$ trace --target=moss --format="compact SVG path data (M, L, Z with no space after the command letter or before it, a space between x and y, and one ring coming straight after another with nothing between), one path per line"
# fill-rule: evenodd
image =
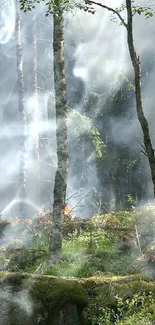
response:
M0 285L6 285L8 284L12 286L22 286L23 280L24 280L29 277L29 274L24 273L22 274L23 273L7 272L0 272Z
M152 277L146 274L140 273L138 274L123 276L109 276L105 275L97 276L93 276L89 278L85 278L77 279L79 283L83 284L85 288L92 287L101 286L105 283L111 283L109 284L116 283L127 283L135 281L141 281L152 282L154 281Z
M94 276L87 278L79 278L69 279L69 282L74 282L74 284L79 284L86 288L91 287L101 286L106 283L111 283L109 284L116 283L122 283L120 284L128 283L136 281L144 281L150 283L150 282L154 284L154 281L152 277L146 274L140 273L136 274L127 276L114 276L110 274L111 275ZM21 278L24 279L26 278L43 280L56 279L60 281L64 280L60 277L61 278L59 278L55 276L47 275L38 275L34 276L27 273L9 272L2 271L1 273L0 271L0 281L3 279L7 279L11 281L11 279ZM68 284L68 280L66 280Z
M57 325L59 322L62 315L67 320L69 316L75 320L71 323L79 324L79 319L81 324L83 324L83 318L82 313L83 309L87 306L88 302L87 292L86 292L85 288L76 281L58 278L53 276L43 276L45 275L35 276L24 273L25 274L18 273L0 272L0 287L4 288L8 286L12 288L12 293L19 292L23 290L29 293L30 300L33 302L33 313L32 318L34 318L33 324L38 324L37 319L41 318L44 322L40 324L50 324Z
M35 304L35 308L36 315L40 314L44 315L46 311L48 315L52 319L53 315L56 315L66 306L72 305L77 307L79 314L82 314L82 310L86 307L87 314L93 313L95 315L100 310L105 308L116 309L117 305L117 296L126 301L126 299L131 298L137 293L141 295L145 293L146 297L151 292L154 299L155 297L155 284L152 278L144 274L139 274L128 276L104 276L87 278L65 279L59 277L43 275L38 276L30 276L30 274L22 273L24 274L18 273L0 272L0 285L11 285L17 288L27 289L31 296Z
M82 286L75 281L65 280L52 277L47 278L43 277L39 277L41 278L33 282L30 291L32 295L36 300L41 302L43 306L51 312L59 309L65 305L69 303L71 303L76 304L79 309L82 310L87 304L88 303L86 291L83 286Z

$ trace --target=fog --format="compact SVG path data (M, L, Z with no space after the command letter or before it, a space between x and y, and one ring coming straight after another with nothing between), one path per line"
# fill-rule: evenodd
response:
M27 119L26 142L26 161L27 217L34 217L39 207L44 204L50 207L53 195L54 178L57 164L56 155L55 121L53 77L52 30L52 16L45 17L46 9L44 4L39 4L33 12L27 13L20 13L21 21L21 32L24 81L24 105ZM129 77L133 80L133 71L128 52L125 29L115 17L106 10L95 8L97 12L93 15L77 9L65 15L65 46L67 89L67 97L69 105L85 116L85 102L89 97L91 93L100 91L102 95L93 108L94 113L103 111L111 92L117 93ZM15 29L16 23L16 4L12 0L1 5L0 48L1 65L0 98L0 171L1 175L0 190L0 208L3 218L10 219L10 206L14 217L19 214L19 179L21 130L20 125L17 65L17 34ZM79 162L79 153L74 145L70 145L70 160L74 162L74 168L70 163L67 191L68 203L72 209L81 199L82 207L76 207L76 213L81 216L92 215L92 205L88 196L94 187L98 189L100 182L95 161L95 151L89 153L89 147L85 143L86 154L81 155ZM153 131L154 125L154 62L149 68L149 56L153 49L155 26L154 18L146 19L143 15L134 17L134 38L137 51L141 57L144 80L142 84L144 109L150 125L152 138L154 144L155 138ZM126 109L131 109L132 115L129 122L123 117L112 116L107 123L111 139L118 145L124 144L134 151L139 146L137 140L142 141L142 135L136 113L134 98L131 98L129 105ZM36 37L37 49L37 82L38 98L35 97L33 64L34 52L33 42ZM123 1L104 1L109 6L118 7ZM146 182L150 188L149 173L147 160L145 158L146 172ZM39 166L35 157L36 141L38 141L39 151ZM72 135L70 129L69 133L70 143L73 144ZM38 190L38 181L41 181L41 191ZM85 181L82 180L86 169ZM104 190L108 190L105 183ZM81 136L85 130L81 130ZM109 168L105 164L104 169ZM72 123L74 126L74 115Z

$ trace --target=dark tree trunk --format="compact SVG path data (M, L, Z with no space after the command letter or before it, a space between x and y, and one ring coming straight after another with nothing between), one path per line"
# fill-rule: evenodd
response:
M64 44L63 21L63 13L60 7L57 7L56 11L53 16L53 41L54 63L54 74L55 96L56 120L56 133L57 155L57 168L55 178L54 187L53 210L52 230L51 232L49 262L50 265L58 262L60 258L61 249L62 243L62 226L64 210L66 195L67 179L68 171L68 143L67 120L67 111L66 88L65 74L64 53Z
M155 196L155 160L154 149L153 149L151 140L149 127L148 122L144 114L144 112L142 102L141 81L141 74L140 61L139 56L137 56L134 46L133 37L133 24L132 11L132 7L131 0L126 0L127 16L127 38L129 51L132 63L134 69L135 81L135 86L136 106L138 119L140 123L143 135L145 150L146 153L148 158L151 171L151 174L154 192L154 198Z
M26 217L26 211L25 204L24 200L26 199L26 153L27 155L26 136L27 130L26 115L24 101L24 88L23 67L22 49L21 30L21 25L20 18L18 0L17 2L16 24L16 40L17 46L16 44L17 54L17 69L18 81L19 103L20 125L20 161L19 182L19 200L20 198L19 208L21 217Z

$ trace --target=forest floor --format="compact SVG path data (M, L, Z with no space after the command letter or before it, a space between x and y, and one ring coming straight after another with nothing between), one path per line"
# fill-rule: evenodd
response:
M65 220L63 227L63 242L61 258L59 263L48 268L46 266L48 236L50 229L48 220L37 220L33 224L29 222L29 226L33 230L30 241L25 240L29 235L29 230L26 226L25 222L15 222L11 232L15 236L10 239L11 244L6 247L4 242L0 254L0 262L1 270L8 272L22 274L27 273L28 277L32 276L40 276L43 271L45 277L53 279L53 276L64 281L74 281L84 287L87 291L88 305L83 312L86 325L109 325L113 324L122 325L130 325L134 324L141 325L149 325L154 324L155 318L155 286L153 278L155 277L155 248L154 244L155 232L155 209L151 207L147 208L143 211L122 211L115 215L109 215L98 216L85 220ZM26 244L26 249L23 244L23 236Z

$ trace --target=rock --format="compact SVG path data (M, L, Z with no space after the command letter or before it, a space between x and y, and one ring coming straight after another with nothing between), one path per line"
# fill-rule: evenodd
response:
M65 280L59 278L46 276L36 276L36 277L25 274L13 273L4 273L0 273L0 302L1 306L0 311L0 325L38 325L36 324L45 325L83 325L82 313L83 309L87 304L87 298L86 291L82 285L75 281Z
M128 276L104 276L79 279L63 279L58 277L42 275L38 276L16 273L0 272L0 325L79 325L93 324L88 321L90 316L96 314L99 310L116 308L117 304L117 296L125 301L133 297L136 293L149 295L150 291L155 298L155 284L152 278L144 274L139 274Z

